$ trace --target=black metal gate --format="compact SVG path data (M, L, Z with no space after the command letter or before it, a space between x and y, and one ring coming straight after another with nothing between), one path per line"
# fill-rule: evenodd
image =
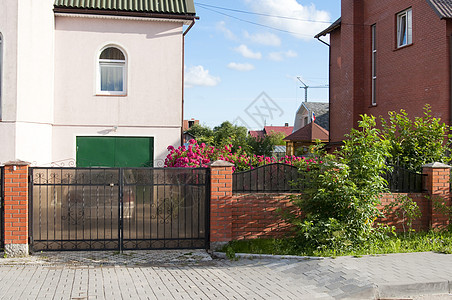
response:
M48 250L102 250L207 248L209 235L210 170L203 168L193 169L179 168L31 168L30 184L31 238L31 247L33 251Z

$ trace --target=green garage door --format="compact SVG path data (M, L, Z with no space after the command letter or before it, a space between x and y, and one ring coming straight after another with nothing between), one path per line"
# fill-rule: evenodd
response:
M76 159L77 167L153 167L153 146L154 142L152 137L76 137L76 144L77 148L76 153Z

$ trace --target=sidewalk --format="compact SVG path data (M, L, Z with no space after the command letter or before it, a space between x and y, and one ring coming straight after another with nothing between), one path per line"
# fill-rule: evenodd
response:
M378 256L326 258L321 260L270 259L241 259L234 261L223 259L212 259L202 250L184 250L182 251L125 251L123 255L113 251L93 252L49 252L37 253L31 257L18 259L0 259L0 299L392 299L452 299L449 295L452 279L452 255L425 253L395 254Z

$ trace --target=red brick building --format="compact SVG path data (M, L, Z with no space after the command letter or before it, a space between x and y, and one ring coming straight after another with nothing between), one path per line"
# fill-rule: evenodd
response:
M412 117L421 115L425 104L431 104L433 115L446 123L451 125L452 63L452 0L416 0L412 1L394 0L342 0L341 9L341 18L325 30L317 35L319 39L328 34L330 35L330 143L339 143L352 127L356 127L361 114L380 116L387 116L388 111L398 111L403 108Z

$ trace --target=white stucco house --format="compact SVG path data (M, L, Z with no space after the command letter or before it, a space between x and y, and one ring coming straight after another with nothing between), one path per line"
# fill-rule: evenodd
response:
M197 18L193 0L22 0L18 1L0 0L0 149L0 163L12 160L24 160L40 166L49 165L53 162L76 161L76 166L158 166L167 154L167 145L181 145L183 114L183 89L184 37Z

